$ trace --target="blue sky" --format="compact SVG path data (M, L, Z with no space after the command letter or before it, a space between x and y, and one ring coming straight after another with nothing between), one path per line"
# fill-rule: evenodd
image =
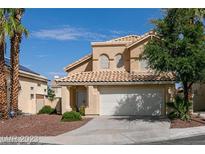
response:
M21 46L20 57L20 63L25 66L51 79L56 75L63 76L65 75L63 68L70 63L71 63L85 55L91 52L90 42L95 41L103 41L130 34L142 34L153 28L153 24L150 24L150 20L156 18L160 18L162 14L160 9L26 9L26 11L22 22L30 32L29 38L23 38Z

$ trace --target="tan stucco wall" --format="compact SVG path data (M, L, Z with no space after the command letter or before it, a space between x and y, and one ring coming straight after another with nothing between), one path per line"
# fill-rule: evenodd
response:
M93 46L93 71L95 71L100 70L99 63L99 57L103 54L107 55L109 57L110 63L110 68L108 69L113 70L119 69L118 70L120 69L118 68L116 68L115 57L119 53L123 55L124 65L124 67L120 68L121 70L125 70L129 71L129 54L127 50L126 51L126 46L121 46L123 45L117 46L109 46L106 45L102 46Z
M56 99L57 98L61 98L61 87L60 86L58 87L52 87L50 88L54 91Z
M40 94L45 95L47 94L47 91L45 93L44 90L45 89L47 90L47 82L32 80L34 79L29 79L24 77L20 77L20 81L21 89L19 93L19 109L26 113L30 113L35 114L37 112L36 109L36 102L37 104L36 94ZM34 98L32 100L31 98L31 94L34 94ZM39 83L42 85L40 86L36 85ZM34 87L33 91L32 89L31 91L31 87Z
M115 56L120 53L121 54L123 55L124 65L124 67L120 69L132 72L130 71L136 71L141 72L146 70L140 70L140 61L139 59L144 50L144 45L148 42L150 38L148 38L127 49L125 45L107 45L93 46L93 71L100 70L99 65L99 59L100 55L104 54L108 56L110 61L110 70L114 70L118 69L119 71L119 68L116 68L115 60Z
M88 99L87 97L88 103L88 105L85 110L85 114L88 115L98 115L100 113L99 104L100 100L99 102L99 94L100 94L98 90L97 86L87 86L87 93Z
M143 41L138 44L133 46L134 47L129 48L130 54L130 71L135 71L142 72L145 70L141 70L140 63L140 55L143 53L145 44L148 42L148 39L147 39Z
M143 72L146 70L141 70L140 67L140 62L139 58L141 54L142 54L144 49L144 45L148 42L150 38L146 38L148 39L143 40L135 45L134 45L129 48L127 48L126 44L109 44L109 45L106 43L99 45L93 45L92 48L92 58L85 61L73 67L66 71L66 72L70 74L75 73L89 71L96 71L101 70L99 66L100 66L99 61L100 56L103 55L103 54L108 56L109 58L109 70L125 70L129 72L134 71ZM123 56L123 61L124 65L122 68L118 68L116 67L115 56L118 54L122 54Z
M192 88L192 92L194 96L193 99L193 110L194 112L199 111L205 111L205 84L195 83L197 84L193 84Z
M71 74L76 73L83 72L92 71L92 60L90 59L76 66L71 69L67 70L67 73Z
M62 98L61 99L62 105L61 103L62 109L62 114L68 111L71 111L72 110L71 105L71 98L70 100L71 96L71 87L66 86L62 86L61 91Z

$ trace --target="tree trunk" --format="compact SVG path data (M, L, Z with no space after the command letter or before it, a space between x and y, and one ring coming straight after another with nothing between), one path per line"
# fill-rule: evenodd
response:
M5 46L4 41L1 41L0 46L0 111L2 114L2 118L4 119L8 119L8 110L7 95L7 88L6 84L7 82L6 78L5 63L4 53L5 51Z
M184 94L184 100L187 105L186 108L188 114L189 111L189 105L188 107L189 99L189 92L188 83L187 82L183 82Z
M10 99L11 103L11 108L10 110L14 111L16 116L18 109L18 96L20 87L19 78L19 47L21 40L21 35L17 33L15 33L13 37L12 37L10 41L11 45L11 76L11 94Z
M10 99L11 103L11 110L14 111L16 117L18 110L18 97L20 88L19 77L19 52L21 40L22 32L18 31L19 30L14 29L14 35L10 38L11 50L10 52L11 56L11 95ZM24 9L23 9L17 8L19 9L15 9L15 15L14 13L15 22L16 20L18 27L21 23L21 19L22 15Z

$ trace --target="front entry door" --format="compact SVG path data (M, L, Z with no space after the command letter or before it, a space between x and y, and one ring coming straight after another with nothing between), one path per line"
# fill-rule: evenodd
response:
M77 92L77 104L78 110L81 106L85 106L86 104L87 97L86 96L86 91L85 90L81 90Z

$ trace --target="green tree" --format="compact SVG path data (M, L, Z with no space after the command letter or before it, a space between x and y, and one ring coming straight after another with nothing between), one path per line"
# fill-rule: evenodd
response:
M164 12L164 17L161 19L153 20L155 27L156 37L150 41L148 43L145 47L144 58L148 60L149 67L159 72L172 72L176 74L176 80L183 84L184 91L184 95L183 100L187 103L186 112L188 115L189 111L189 104L188 106L189 99L188 94L191 87L193 83L203 80L205 76L205 44L204 29L203 20L201 20L201 17L205 17L200 9L200 13L197 14L196 9L166 9Z
M192 9L194 10L196 16L200 18L202 20L204 20L205 16L205 8L196 8Z
M48 87L48 94L47 92L48 98L51 102L52 101L55 99L55 92L51 89Z

